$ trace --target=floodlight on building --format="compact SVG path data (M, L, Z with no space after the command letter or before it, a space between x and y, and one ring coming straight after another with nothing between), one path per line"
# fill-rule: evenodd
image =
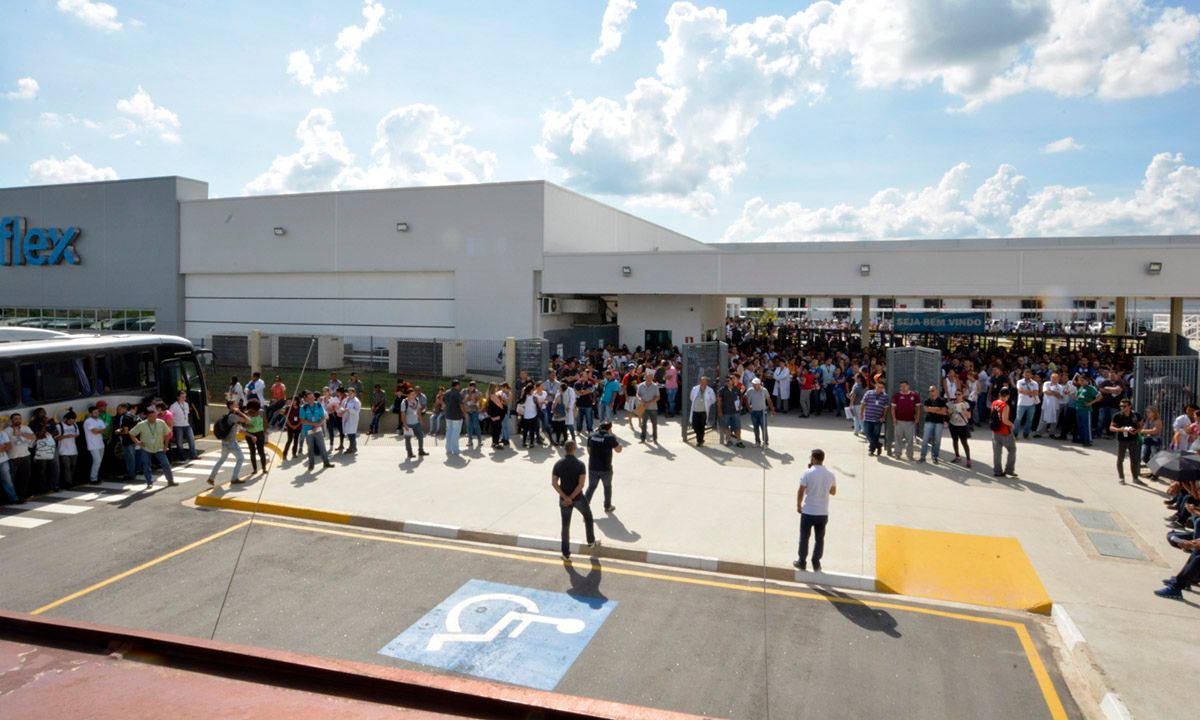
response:
M410 229L408 223L404 222L398 222L396 225L396 230L399 232L406 232Z
M1146 269L1147 274L1153 275L1157 275L1161 274L1164 265L1160 262L1149 262Z
M869 264L861 264L859 270L861 275L866 276L870 275L870 269L871 269Z
M273 228L274 235L278 236L282 236L286 234L286 229L283 227L277 226Z
M624 277L630 277L632 274L632 270L631 266L625 265L627 266L622 266L621 272Z

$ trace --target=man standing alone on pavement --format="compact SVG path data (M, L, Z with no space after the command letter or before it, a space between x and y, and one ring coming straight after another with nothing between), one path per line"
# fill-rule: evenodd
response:
M658 402L660 395L660 391L652 373L646 373L644 381L637 386L636 390L637 400L640 405L641 416L640 421L640 440L645 443L647 439L647 421L653 426L652 435L652 443L658 443L657 433L658 429Z
M1000 477L1006 475L1015 476L1015 467L1016 445L1013 435L1014 425L1009 400L1011 391L1008 387L1004 387L999 390L998 399L991 404L991 413L990 426L992 431L993 449L993 476ZM1002 452L1007 449L1007 463L1001 468Z
M813 569L818 572L822 571L821 560L823 556L825 530L827 525L830 497L836 494L836 480L834 474L823 466L825 455L822 449L814 449L811 454L808 468L801 478L797 496L797 511L801 516L798 560L793 562L794 567L802 571L807 570L807 559L810 534L816 535L812 556Z
M755 439L755 446L769 446L768 423L768 414L774 415L774 410L771 399L771 395L763 388L761 379L755 377L750 382L750 389L746 391L745 395L749 408Z
M890 410L894 425L894 438L893 457L899 458L903 447L910 462L914 459L914 450L915 428L921 405L921 399L918 393L911 391L908 382L901 380L898 392L892 396Z
M691 389L689 405L690 409L692 429L696 437L697 446L704 446L704 435L708 420L708 413L710 409L716 402L715 392L708 386L708 376L702 376L698 384Z
M736 441L737 447L741 448L745 447L740 436L741 430L739 413L741 409L741 393L736 384L733 375L728 375L725 384L717 394L717 401L718 415L723 444L733 445Z
M587 470L590 475L590 480L585 495L589 507L597 487L602 484L604 492L604 511L609 514L616 509L612 502L612 480L613 476L612 459L613 451L620 453L623 449L620 443L611 432L612 425L611 421L604 421L599 427L587 440L588 465Z
M465 403L460 388L460 381L456 379L451 382L451 388L443 397L445 416L446 438L446 451L448 456L455 456L460 455L459 440L466 415Z
M573 510L578 509L584 518L586 539L588 547L594 547L599 544L595 538L593 518L587 498L583 492L587 472L582 462L575 457L576 443L568 440L564 447L566 455L556 463L552 470L552 486L559 497L559 506L561 518L561 551L564 559L570 559L570 523Z

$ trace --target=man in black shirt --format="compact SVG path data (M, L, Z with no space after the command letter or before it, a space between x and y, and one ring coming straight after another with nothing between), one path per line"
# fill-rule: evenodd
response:
M927 454L932 454L932 464L938 464L940 457L940 445L944 427L949 415L948 404L946 400L942 398L936 386L929 386L929 397L923 401L923 409L924 425L922 435L922 448L918 462L925 462Z
M604 490L604 509L607 514L616 510L612 503L612 480L613 474L612 461L613 451L620 453L623 449L618 440L611 434L612 422L604 421L596 432L587 438L588 472L591 478L585 496L589 505L598 486L602 483Z
M1124 460L1127 453L1129 456L1133 482L1137 484L1144 484L1140 478L1140 460L1138 443L1139 431L1143 422L1140 415L1132 411L1131 401L1123 398L1119 403L1119 413L1112 417L1110 425L1103 429L1117 436L1118 443L1117 466L1119 480L1122 485L1125 481L1124 468Z
M576 444L569 440L564 447L566 455L553 466L552 473L552 485L558 495L561 517L561 548L563 559L570 559L570 523L573 509L578 509L584 519L588 548L598 545L594 532L593 517L586 497L583 492L587 472L582 462L575 457Z

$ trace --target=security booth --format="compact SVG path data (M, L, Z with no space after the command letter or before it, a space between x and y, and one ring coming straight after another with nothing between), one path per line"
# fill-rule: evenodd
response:
M691 431L691 389L699 384L700 378L706 376L709 380L709 386L716 392L721 386L728 372L729 356L727 343L719 341L692 343L681 346L682 364L679 377L682 439L686 442ZM717 420L714 413L711 409L708 414L707 425L708 429L715 429Z
M901 380L907 381L911 389L925 398L930 385L941 387L941 353L938 349L915 346L888 348L886 358L886 369L887 391L890 397L894 396L899 390ZM886 427L885 440L885 449L890 453L893 448L894 436L894 421L889 417Z

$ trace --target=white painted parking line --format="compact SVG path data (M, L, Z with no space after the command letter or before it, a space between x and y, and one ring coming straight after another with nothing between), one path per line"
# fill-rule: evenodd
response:
M49 494L43 497L63 499L68 499L82 501L90 501L98 498L103 494L94 492L86 492L70 490L63 490Z
M0 526L22 528L34 528L52 522L52 520L19 516L5 516L0 518Z
M120 502L136 494L133 492L125 492L127 493L109 494L101 494L96 500L100 502L111 503Z
M71 515L78 514L93 509L93 506L81 505L70 505L63 503L52 503L28 501L19 507L50 513L65 515Z

